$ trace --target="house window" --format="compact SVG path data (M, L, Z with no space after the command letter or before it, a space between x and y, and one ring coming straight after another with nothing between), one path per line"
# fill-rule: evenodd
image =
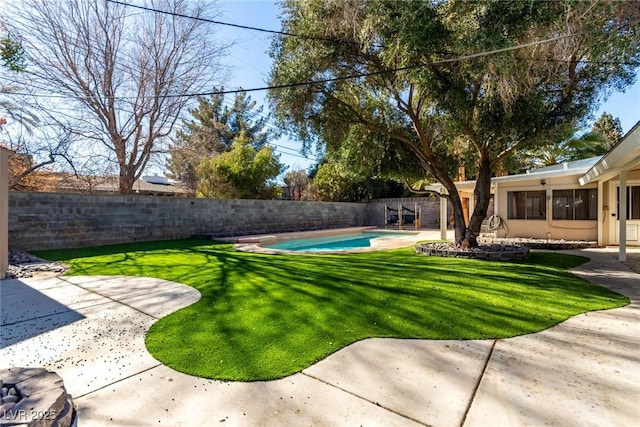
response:
M640 219L640 186L628 186L627 189L627 219L634 219L632 220ZM617 211L618 212L620 211L619 207L620 195L620 189L618 186ZM618 215L618 219L620 219L620 215Z
M553 202L552 216L554 220L597 220L597 189L571 189L569 190L553 190L552 198Z
M546 191L517 191L515 192L508 192L508 219L542 220L546 219L546 206L545 201L546 195Z

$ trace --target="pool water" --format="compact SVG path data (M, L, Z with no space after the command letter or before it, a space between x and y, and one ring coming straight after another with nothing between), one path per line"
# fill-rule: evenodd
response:
M328 252L354 250L367 248L371 247L371 241L378 238L385 237L404 237L418 233L371 232L361 232L363 233L346 234L314 238L284 241L264 246L265 248L295 251L322 252Z

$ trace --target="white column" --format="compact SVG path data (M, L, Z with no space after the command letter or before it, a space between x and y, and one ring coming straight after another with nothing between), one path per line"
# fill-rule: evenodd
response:
M495 216L499 216L499 210L498 212L499 206L499 200L498 191L499 193L498 182L494 183L494 214Z
M626 181L627 177L627 171L623 169L620 173L620 199L618 216L619 222L619 253L618 258L620 262L626 261L626 243L627 237L626 233L627 209L627 185Z
M447 210L447 205L448 199L444 197L440 197L440 224L441 240L447 240L447 225L448 221ZM441 189L441 194L444 194L444 189Z
M4 279L8 270L8 159L11 152L0 147L0 279Z
M605 220L608 220L608 211L605 215L604 208L604 184L602 180L598 180L597 195L597 243L598 247L604 246L603 225Z

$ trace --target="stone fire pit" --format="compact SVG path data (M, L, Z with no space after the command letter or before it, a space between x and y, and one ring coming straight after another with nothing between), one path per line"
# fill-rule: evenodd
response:
M47 427L56 426L65 427L77 425L76 414L76 409L71 397L67 392L64 386L63 381L58 375L43 368L17 368L0 369L0 426L14 426Z

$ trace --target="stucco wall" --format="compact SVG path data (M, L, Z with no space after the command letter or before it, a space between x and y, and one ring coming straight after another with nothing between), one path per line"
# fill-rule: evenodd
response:
M573 220L552 220L552 190L590 188L597 188L597 184L580 187L578 181L579 175L554 178L545 179L546 183L542 185L540 179L525 180L499 183L497 189L498 209L497 213L507 226L499 232L499 236L518 237L525 237L545 239L584 240L597 241L598 220L581 221ZM510 191L546 191L546 220L528 220L508 219L507 204L508 198L506 194Z
M210 233L218 237L236 235L333 228L367 225L367 204L353 203L331 203L265 200L224 200L171 198L147 196L129 196L18 192L11 192L9 196L9 249L35 250L94 246L127 242L188 238L196 234Z
M616 177L603 184L604 201L602 205L606 206L605 217L603 224L603 245L617 245L619 242L619 223L618 200L618 188L620 184L619 177ZM638 232L632 233L630 228L635 227L640 230L640 220L627 218L627 246L640 246L640 236ZM627 187L640 186L640 170L630 170L627 174ZM626 203L632 203L629 199Z

